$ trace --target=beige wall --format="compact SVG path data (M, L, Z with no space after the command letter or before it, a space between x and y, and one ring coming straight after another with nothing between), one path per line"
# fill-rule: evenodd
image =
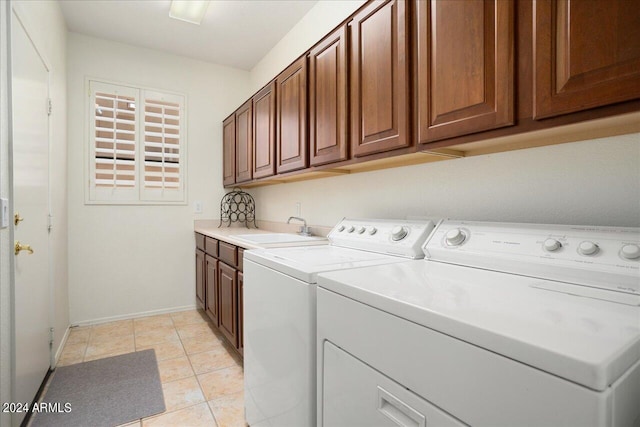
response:
M302 214L311 224L326 225L334 224L343 217L396 218L416 216L513 222L530 222L591 225L640 226L640 133L622 136L440 162L259 188L251 191L256 200L256 212L263 220L280 221L295 213L295 203L300 201Z
M68 37L69 227L70 260L69 267L70 317L72 323L89 323L195 306L195 289L193 220L203 218L219 217L219 203L224 193L222 185L222 120L249 96L249 72L211 64L165 53L70 33ZM84 205L84 194L87 180L84 171L87 162L84 155L88 138L84 122L86 103L85 80L86 76L182 93L187 97L187 206L146 206ZM203 201L203 214L193 214L193 201Z
M256 200L258 217L264 220L281 221L296 213L296 203L301 202L301 213L311 224L332 225L344 216L359 217L400 218L411 216L445 217L482 220L629 226L640 226L640 134L496 154L372 172L257 188L250 191ZM252 88L259 88L358 7L357 1L352 4L320 1L251 72Z

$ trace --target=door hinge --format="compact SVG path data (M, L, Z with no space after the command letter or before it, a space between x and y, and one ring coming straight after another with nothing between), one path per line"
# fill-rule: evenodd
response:
M52 114L52 102L51 98L48 98L47 108L47 112L49 116Z
M52 347L54 342L54 329L52 326L50 329L50 339L49 343L50 347Z
M52 230L53 226L53 215L49 214L48 215L48 221L47 228L49 232Z

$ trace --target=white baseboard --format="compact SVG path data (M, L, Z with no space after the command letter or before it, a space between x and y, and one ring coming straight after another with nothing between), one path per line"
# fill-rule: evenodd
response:
M52 364L52 368L53 368L58 365L57 364L61 356L63 350L66 344L70 331L70 326L68 326L65 331L64 335L60 343L53 356Z
M163 309L121 315L105 317L75 322L74 321L71 327L86 326L90 326L110 322L121 320L125 320L169 313L196 309L196 304L192 305L175 307Z

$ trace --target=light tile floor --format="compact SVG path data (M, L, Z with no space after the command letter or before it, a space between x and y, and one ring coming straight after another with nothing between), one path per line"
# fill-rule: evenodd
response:
M62 366L153 348L156 352L167 412L128 424L127 427L164 426L197 427L201 426L234 427L245 427L243 388L243 370L240 358L210 323L206 315L200 311L193 310L113 322L89 327L72 328L57 366Z

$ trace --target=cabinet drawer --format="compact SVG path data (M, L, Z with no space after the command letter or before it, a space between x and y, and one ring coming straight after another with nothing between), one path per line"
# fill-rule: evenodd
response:
M237 247L233 245L223 242L219 242L219 247L218 258L229 265L236 267L237 265Z
M196 243L196 248L200 250L205 251L205 236L201 234L197 233L195 233Z
M238 271L242 272L243 270L243 264L244 248L239 248L238 246L238 260L237 267Z
M212 238L206 237L205 240L205 252L210 255L214 257L218 257L218 240Z

